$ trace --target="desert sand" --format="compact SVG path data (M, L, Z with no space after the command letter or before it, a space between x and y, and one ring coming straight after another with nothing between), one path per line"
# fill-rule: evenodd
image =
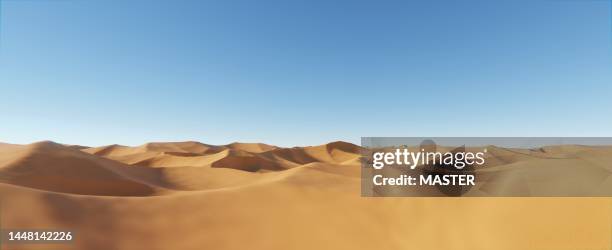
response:
M148 143L137 147L114 145L93 148L45 141L26 145L0 144L0 222L3 229L63 229L76 231L76 241L70 245L3 245L1 249L68 249L101 250L126 249L132 250L179 249L477 249L612 249L612 198L376 198L360 197L360 147L349 143L335 142L319 146L286 148L257 143L234 143L226 145L209 145L197 142ZM557 157L571 155L583 165L596 166L609 174L612 170L612 147L552 146L528 154L492 148L491 169L541 166L541 156ZM612 178L598 180L612 188Z

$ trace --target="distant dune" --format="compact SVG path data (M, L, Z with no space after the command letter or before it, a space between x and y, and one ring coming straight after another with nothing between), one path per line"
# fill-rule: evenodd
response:
M88 250L131 249L437 249L606 249L611 245L612 221L612 199L606 198L360 198L360 147L346 142L334 142L318 146L285 148L259 143L234 143L226 145L210 145L197 142L156 142L134 147L115 145L93 148L75 145L64 145L47 141L28 145L0 144L0 197L3 228L58 228L78 231L78 240L72 245L4 245L2 249L81 249ZM503 171L510 168L549 168L554 166L541 166L541 159L568 157L586 166L584 178L597 179L598 185L612 185L609 175L612 170L612 147L552 146L529 150L511 150L489 146L487 171Z

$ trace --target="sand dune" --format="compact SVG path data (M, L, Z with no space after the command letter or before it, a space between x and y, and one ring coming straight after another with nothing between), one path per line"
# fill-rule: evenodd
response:
M199 155L212 152L217 152L223 149L223 147L214 146L192 141L186 142L161 142L149 143L136 147L132 147L117 145L118 144L106 146L86 149L83 151L93 154L103 156L114 156L129 155L150 152L165 152L174 153L195 154Z
M260 153L272 150L277 148L276 146L260 143L240 143L237 142L226 145L226 147L235 150L244 151L252 153Z
M82 150L85 152L135 166L158 167L202 167L231 168L253 172L260 171L271 171L287 169L309 163L318 162L341 164L356 164L359 157L359 147L350 143L340 142L335 142L320 146L306 147L284 148L258 143L234 143L226 145L210 145L193 142L179 142L177 143L150 143L135 147L113 145L95 148L87 148Z
M28 145L0 144L0 191L3 228L64 228L78 231L78 240L72 245L4 245L3 249L246 249L529 249L605 249L609 247L612 228L612 200L604 198L360 198L359 146L343 142L335 142L319 146L284 148L264 144L236 143L225 145L209 145L196 142L150 143L135 147L115 145L92 148L41 142ZM558 157L568 157L590 167L581 178L601 179L599 185L612 185L612 180L599 178L611 170L612 147L556 146L530 150L519 150L488 147L490 164L485 171L502 171L508 168L538 168L543 160Z
M84 153L76 149L51 142L41 142L12 148L10 154L4 156L0 166L0 182L52 191L79 194L123 196L139 196L150 195L154 193L154 188L131 178L128 174L124 174L122 170L130 167L120 163Z

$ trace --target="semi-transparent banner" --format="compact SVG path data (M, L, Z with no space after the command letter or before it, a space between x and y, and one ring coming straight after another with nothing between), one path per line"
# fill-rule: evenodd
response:
M529 138L525 137L438 137L363 137L361 143L363 148L362 155L361 184L362 196L377 197L456 197L460 196L475 197L612 197L612 137L572 137L562 138L540 137Z

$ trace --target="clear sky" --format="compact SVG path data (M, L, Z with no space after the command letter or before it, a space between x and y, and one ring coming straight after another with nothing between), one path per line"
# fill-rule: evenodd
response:
M361 136L612 136L612 34L610 1L552 0L480 0L329 1L179 0L175 1L127 0L0 0L0 142L23 143L45 140L94 146L114 143L136 145L151 141L195 140L215 144L223 144L235 141L263 142L285 146L322 144L329 141L342 140L358 143Z

